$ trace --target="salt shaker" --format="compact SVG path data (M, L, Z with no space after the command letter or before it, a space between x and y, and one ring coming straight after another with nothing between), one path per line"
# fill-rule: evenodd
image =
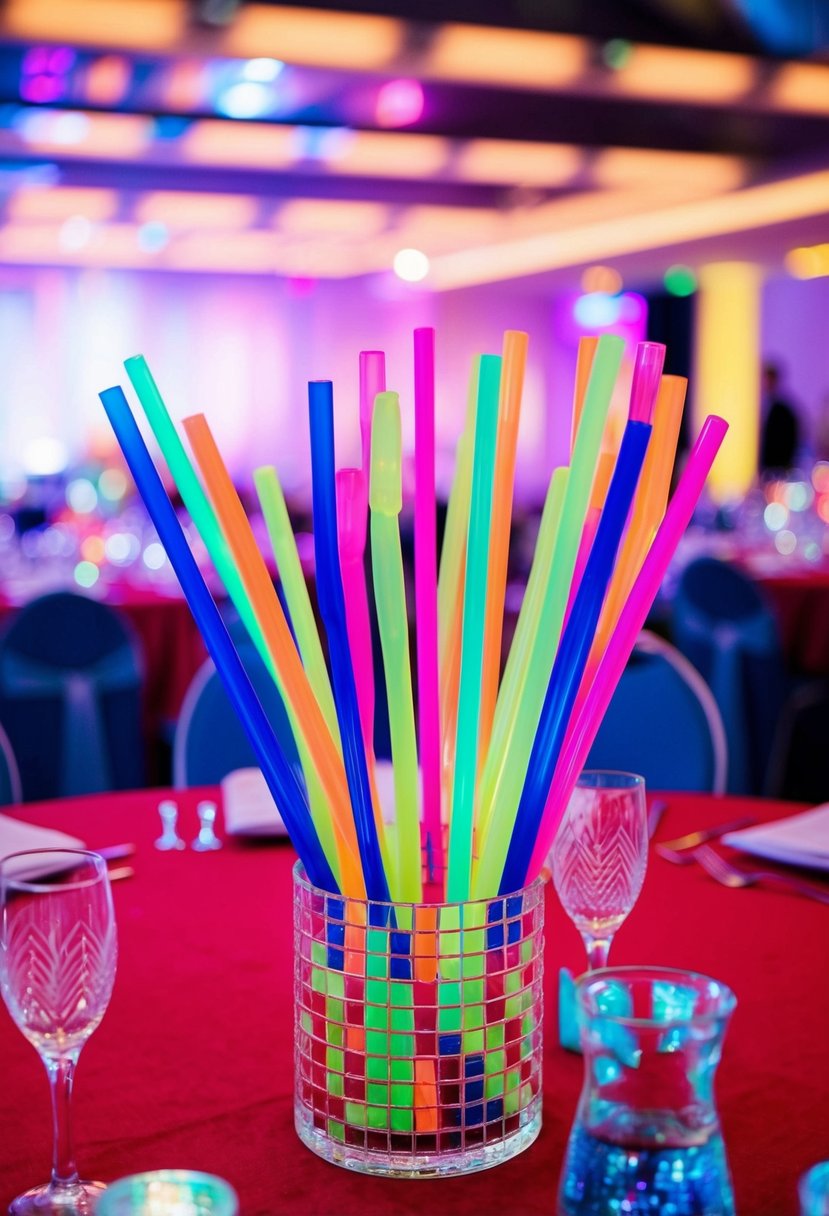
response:
M217 810L216 804L211 801L200 801L197 807L200 829L198 835L192 843L192 849L196 851L210 851L219 849L223 846L215 833L214 828Z
M178 813L178 808L176 802L170 799L159 802L158 811L162 824L162 834L155 842L156 849L163 851L181 850L185 848L185 843L178 834L176 828Z

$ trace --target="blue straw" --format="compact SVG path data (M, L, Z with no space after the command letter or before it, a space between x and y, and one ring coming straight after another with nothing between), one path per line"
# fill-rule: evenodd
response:
M645 422L629 421L626 426L613 475L597 531L551 673L508 850L499 890L503 894L520 889L524 886L542 814L563 743L568 722L584 672L618 549L637 484L652 428Z
M333 387L331 381L309 382L309 408L311 447L314 539L317 586L320 610L327 634L334 692L348 786L353 810L358 844L368 900L388 901L390 896L374 818L367 764L361 728L355 680L347 636L344 595L338 555L335 485L333 410Z
M198 567L135 421L122 389L118 386L103 391L99 395L131 472L161 541L165 548L191 610L231 701L250 740L268 785L311 883L336 894L339 888L319 841L309 813L304 792L293 770L281 750Z

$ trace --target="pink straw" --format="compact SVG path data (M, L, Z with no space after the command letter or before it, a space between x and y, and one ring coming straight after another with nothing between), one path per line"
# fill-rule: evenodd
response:
M362 469L367 487L370 474L371 433L374 402L377 394L386 390L385 354L381 351L361 351L359 355L359 390Z
M572 720L549 793L527 874L529 880L540 872L552 847L556 832L579 774L586 760L597 732L682 535L690 521L712 465L729 425L720 417L711 414L705 421L688 459L681 478L642 566L582 705Z
M336 496L339 558L345 601L347 635L354 670L361 727L371 773L373 767L374 711L375 696L370 621L364 569L364 556L368 500L366 479L359 469L347 468L336 472Z
M440 873L443 868L443 848L441 814L441 789L437 598L437 523L435 482L434 421L435 409L434 328L417 328L414 332L415 465L415 595L417 646L418 714L424 824L430 871Z

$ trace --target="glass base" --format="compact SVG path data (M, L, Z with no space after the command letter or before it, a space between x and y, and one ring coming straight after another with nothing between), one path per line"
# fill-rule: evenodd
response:
M298 1105L295 1109L295 1125L299 1138L314 1153L328 1162L362 1174L410 1179L442 1178L473 1173L492 1168L516 1156L532 1145L538 1136L542 1125L541 1098L538 1094L522 1113L520 1127L514 1132L500 1139L453 1150L403 1152L375 1151L345 1144L328 1136L323 1130L314 1127L312 1114Z
M98 1201L106 1189L106 1184L98 1181L78 1181L74 1183L56 1187L51 1182L34 1188L17 1197L10 1205L8 1211L11 1216L92 1216Z

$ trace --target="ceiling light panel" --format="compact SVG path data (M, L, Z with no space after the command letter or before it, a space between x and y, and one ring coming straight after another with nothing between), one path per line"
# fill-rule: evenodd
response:
M774 108L798 112L829 115L829 66L820 64L789 63L780 67L769 87L768 96Z
M257 219L259 207L257 199L244 195L216 194L181 191L157 191L142 196L135 206L135 217L141 223L158 222L172 229L204 228L217 229L238 229L248 227Z
M551 90L569 85L582 74L589 62L589 44L579 37L530 31L456 24L438 26L424 61L419 66L419 72L427 78L529 89Z
M439 136L366 131L351 133L351 138L343 140L328 160L338 173L391 178L415 178L431 176L442 172L448 163L449 143Z
M735 102L740 99L754 86L756 79L756 62L749 57L719 52L634 44L624 65L609 78L614 91L646 99L664 99L703 104Z
M7 36L27 41L62 42L87 46L112 47L129 50L162 51L173 49L185 36L189 21L189 7L185 0L6 0L0 19L0 30Z
M37 222L48 220L60 220L79 215L95 223L112 218L118 205L118 196L115 190L73 187L37 188L21 188L8 199L7 212L10 219L17 221Z
M282 205L275 217L274 222L281 231L289 235L306 236L336 236L352 238L370 238L383 230L387 225L388 209L384 204L369 202L304 199L294 199Z
M221 54L243 58L273 57L286 63L358 71L379 71L392 65L402 48L404 27L398 19L387 17L266 5L252 3L243 5L227 28L220 42Z
M537 143L507 140L473 139L462 145L453 161L452 176L465 181L523 186L554 187L567 183L578 173L585 159L582 150L572 145Z

